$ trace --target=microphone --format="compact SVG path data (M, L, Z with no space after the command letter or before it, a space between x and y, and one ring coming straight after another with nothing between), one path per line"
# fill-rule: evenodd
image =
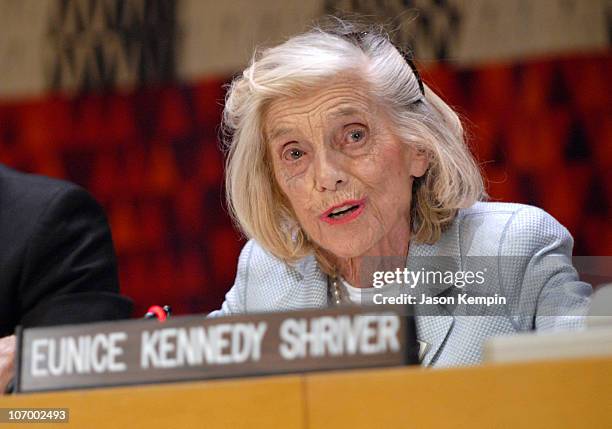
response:
M162 307L158 305L152 305L148 310L144 316L145 319L152 319L156 318L160 323L165 321L171 314L171 308L169 305L165 305Z

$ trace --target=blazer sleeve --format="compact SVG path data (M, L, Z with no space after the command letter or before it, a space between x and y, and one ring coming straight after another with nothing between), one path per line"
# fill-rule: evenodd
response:
M247 313L246 302L246 294L249 277L249 273L250 263L254 241L250 240L243 248L239 257L236 278L233 286L227 293L220 309L209 313L207 317L213 317L226 316L234 314Z
M521 325L519 329L555 330L560 329L573 329L582 327L589 307L592 287L588 284L579 280L579 276L572 264L573 239L567 229L546 212L537 208L527 206L517 212L508 224L502 246L502 255L515 255L502 261L512 278L506 276L506 284L514 284L518 286L515 291L507 291L509 296L514 296L513 320Z
M40 326L90 322L126 318L130 316L132 305L130 300L119 295L119 284L114 250L110 230L103 210L85 190L74 185L60 187L55 191L44 211L40 214L26 249L22 274L18 289L18 299L22 326Z

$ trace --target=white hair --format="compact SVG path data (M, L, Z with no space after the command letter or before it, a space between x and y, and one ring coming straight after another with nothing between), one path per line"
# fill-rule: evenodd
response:
M302 230L290 231L284 226L297 222L293 210L275 182L268 151L262 116L266 107L272 100L293 96L303 89L321 86L330 79L342 74L357 76L366 83L374 100L390 115L397 137L429 155L429 167L424 176L415 179L412 190L411 220L414 240L431 243L438 240L442 232L453 220L459 208L467 207L485 196L481 174L465 143L462 125L456 113L425 84L422 91L414 71L383 30L377 27L361 28L347 21L337 20L333 29L316 27L309 31L291 38L278 46L255 52L249 66L229 86L223 116L224 142L228 152L226 167L226 191L230 210L234 220L247 237L254 238L265 248L277 257L290 262L317 250L316 244L311 242Z

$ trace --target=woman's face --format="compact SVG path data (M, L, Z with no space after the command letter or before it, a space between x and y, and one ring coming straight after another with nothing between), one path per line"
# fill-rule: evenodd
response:
M324 249L341 258L352 258L364 255L381 255L396 240L405 241L409 232L409 213L411 201L411 189L413 178L423 175L427 167L426 157L401 141L393 133L388 119L382 110L369 97L364 83L356 79L343 78L334 80L317 90L305 92L295 97L278 99L269 104L264 115L264 129L276 181L290 203L302 228L312 240ZM400 239L397 234L407 234Z

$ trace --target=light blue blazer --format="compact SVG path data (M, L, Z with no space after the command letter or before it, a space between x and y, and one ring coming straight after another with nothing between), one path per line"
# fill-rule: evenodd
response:
M588 308L592 286L578 280L578 275L571 262L573 239L567 230L551 216L539 208L520 204L480 202L467 209L460 210L454 222L434 245L411 243L407 263L409 269L411 260L429 256L444 256L454 264L454 269L469 270L471 256L495 257L504 262L488 276L487 287L508 297L506 306L479 309L476 315L467 314L458 307L452 308L441 305L439 315L416 316L417 338L426 345L421 364L429 366L451 366L476 364L480 362L483 342L489 337L536 329L541 330L571 329L581 327ZM210 317L237 314L309 309L328 307L327 277L319 268L314 256L307 257L290 266L268 253L255 240L250 240L244 247L240 255L235 283L227 294L220 310L210 313ZM451 285L434 292L441 294L456 288Z

